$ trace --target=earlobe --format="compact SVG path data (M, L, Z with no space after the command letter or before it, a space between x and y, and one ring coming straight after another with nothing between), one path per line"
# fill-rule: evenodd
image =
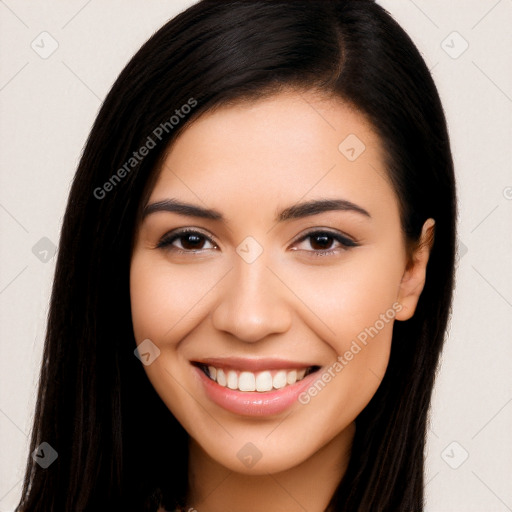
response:
M401 280L397 301L402 305L402 309L396 315L396 320L408 320L413 316L420 296L424 287L426 276L426 269L432 247L434 242L435 224L434 219L430 218L424 222L419 243L408 263Z

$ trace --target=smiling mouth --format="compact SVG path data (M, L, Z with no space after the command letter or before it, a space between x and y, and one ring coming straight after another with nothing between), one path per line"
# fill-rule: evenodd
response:
M194 363L194 365L201 369L208 378L223 387L242 392L268 392L282 389L292 385L300 381L309 375L319 370L321 366L311 366L306 368L265 370L256 372L224 368L220 368L210 365L199 363Z

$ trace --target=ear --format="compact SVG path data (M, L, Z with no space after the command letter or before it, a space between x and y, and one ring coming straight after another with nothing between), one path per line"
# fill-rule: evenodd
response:
M408 320L413 316L420 296L424 287L426 276L426 269L431 250L433 245L435 228L435 223L434 219L430 218L425 221L423 227L419 242L408 262L401 281L397 301L402 305L402 309L396 314L396 320Z

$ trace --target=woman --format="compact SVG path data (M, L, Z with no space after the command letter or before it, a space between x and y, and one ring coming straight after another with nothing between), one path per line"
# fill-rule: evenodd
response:
M422 511L424 446L431 392L451 306L455 245L456 198L452 159L444 115L434 83L413 42L383 9L370 0L265 0L220 2L203 0L169 22L144 45L122 72L104 103L90 135L73 183L61 235L29 462L19 510L199 510ZM44 442L59 455L46 469L36 461Z

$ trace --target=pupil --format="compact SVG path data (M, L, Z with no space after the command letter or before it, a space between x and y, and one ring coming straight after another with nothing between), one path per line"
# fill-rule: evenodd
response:
M191 234L184 236L183 239L182 246L186 249L199 249L202 244L202 237L197 235Z
M317 235L313 237L311 246L315 249L326 249L331 246L332 241L332 237L328 235ZM321 247L315 247L315 245L319 245Z

